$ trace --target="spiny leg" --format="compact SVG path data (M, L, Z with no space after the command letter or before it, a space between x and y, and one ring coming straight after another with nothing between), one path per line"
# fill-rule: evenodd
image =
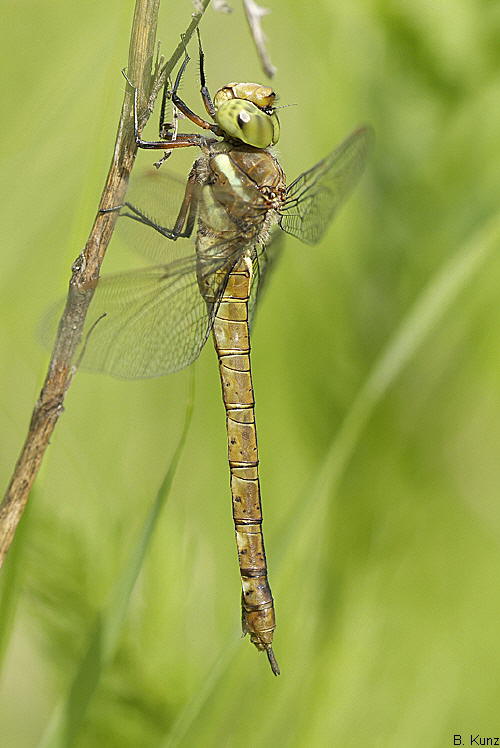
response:
M186 50L185 58L176 77L176 81L173 89L169 91L169 80L165 81L162 98L162 103L160 116L159 131L160 137L166 137L164 133L171 128L171 123L165 122L165 115L166 101L177 93L181 80L190 59ZM201 40L201 36L199 28L197 27L198 46L199 56L200 91L205 108L211 118L215 119L216 110L206 83L206 79L204 62L205 58Z
M201 87L200 91L206 111L215 120L215 107L214 105L206 83L206 79L204 65L204 60L205 58L202 46L199 27L196 28L197 32L199 51L199 67Z
M172 139L170 131L172 128L172 123L165 121L166 100L171 100L174 92L176 93L180 85L181 80L188 63L190 60L186 50L184 59L177 74L173 89L169 90L170 79L166 78L163 90L159 126L159 137L164 138L168 140Z
M210 131L219 136L223 136L223 132L217 124L213 124L205 120L190 109L184 101L178 96L177 92L179 88L181 80L190 59L186 51L186 55L176 77L173 89L170 93L170 96L173 103L185 117L201 128ZM202 88L205 82L202 79Z
M146 149L161 149L166 151L178 148L194 146L202 146L207 144L207 140L205 136L196 133L179 135L176 140L146 141L142 140L139 130L138 115L138 108L137 99L138 95L137 88L134 86L134 135L136 144L139 148Z
M197 174L194 166L189 175L184 195L175 224L172 228L165 227L153 220L142 211L131 203L127 201L122 205L100 211L103 213L111 212L128 208L131 212L120 213L120 215L127 217L152 228L162 235L171 240L175 241L179 238L189 238L192 233L196 217L198 201L198 194L196 178Z

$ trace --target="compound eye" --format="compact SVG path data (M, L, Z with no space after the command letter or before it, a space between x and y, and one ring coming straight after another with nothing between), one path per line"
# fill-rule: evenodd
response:
M279 135L279 125L275 114L267 114L251 102L241 99L233 99L222 103L216 113L217 124L230 136L236 138L249 145L259 148L265 148L277 142Z

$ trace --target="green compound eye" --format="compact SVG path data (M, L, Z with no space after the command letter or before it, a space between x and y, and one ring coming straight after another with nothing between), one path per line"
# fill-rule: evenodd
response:
M279 120L275 113L267 114L251 102L241 99L232 99L222 103L218 108L215 116L218 124L229 136L237 138L247 144L259 148L265 148L276 143L280 134Z

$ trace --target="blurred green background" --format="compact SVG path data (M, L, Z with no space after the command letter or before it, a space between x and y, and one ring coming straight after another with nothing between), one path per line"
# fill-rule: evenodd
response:
M290 238L263 298L252 342L268 559L278 621L274 645L283 673L274 679L263 656L239 636L239 581L231 517L224 418L215 355L209 344L197 363L194 417L174 482L120 631L115 655L105 667L74 743L79 746L381 746L391 748L453 745L453 733L500 736L499 568L500 556L500 211L500 3L483 1L326 0L313 3L267 0L272 12L264 21L282 103L299 104L282 111L281 159L290 179L314 163L362 121L373 123L378 139L366 176L320 246L309 248ZM188 398L189 372L133 383L83 373L75 378L34 490L30 507L3 573L1 624L3 663L0 704L1 748L37 746L59 701L67 698L88 646L95 617L106 609L179 440ZM1 33L3 128L1 147L1 475L6 486L48 363L33 334L44 309L65 291L71 266L88 234L110 159L124 85L119 71L126 63L133 1L4 2ZM263 80L239 3L230 16L208 11L201 25L211 90L231 80ZM158 35L167 55L188 23L191 3L163 1ZM114 240L103 271L134 267L142 262ZM198 109L194 65L187 74L183 94ZM173 156L168 167L186 175L192 153Z

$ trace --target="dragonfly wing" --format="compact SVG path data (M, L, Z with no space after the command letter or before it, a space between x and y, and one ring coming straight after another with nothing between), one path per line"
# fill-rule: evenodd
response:
M280 227L286 232L308 244L314 244L319 242L338 209L348 196L358 181L364 169L368 153L374 138L373 130L369 127L363 127L352 133L340 146L310 169L302 174L287 188L285 201L281 209Z
M80 348L75 357L82 369L103 372L120 378L131 379L154 377L180 370L197 358L209 334L229 272L236 258L233 256L204 262L205 287L213 300L209 309L198 288L196 257L191 257L165 265L145 268L127 273L105 276L99 281L88 312ZM51 342L63 304L59 304L58 308L51 311L42 326L41 336L44 343Z
M165 228L172 229L177 218L184 196L186 181L164 170L152 168L141 170L138 175L132 178L125 199L157 225ZM125 215L121 215L116 230L119 237L130 248L156 263L166 263L178 259L192 251L192 242L181 239L174 242L150 227L145 228L144 224ZM127 213L128 207L123 207L122 214Z
M253 260L253 271L249 302L249 321L251 327L254 321L258 301L262 296L263 291L267 284L269 277L270 271L280 256L283 244L281 233L275 233L270 244L266 247L258 246L254 249Z

